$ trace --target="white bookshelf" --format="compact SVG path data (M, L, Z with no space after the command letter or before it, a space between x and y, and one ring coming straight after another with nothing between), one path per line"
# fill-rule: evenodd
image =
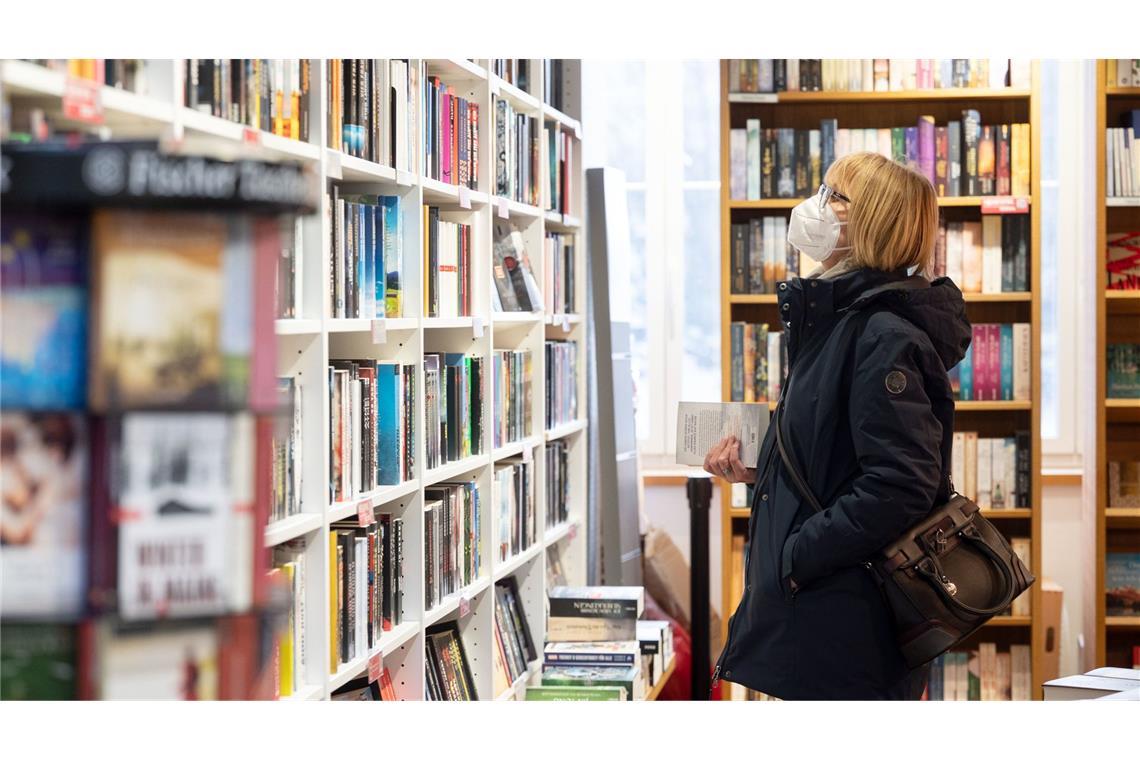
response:
M370 656L381 655L400 700L424 698L424 629L444 620L457 620L480 699L519 699L540 668L535 664L502 694L493 694L494 581L514 575L536 645L545 639L545 552L558 544L567 578L585 584L587 437L585 366L585 237L580 233L585 204L580 141L575 156L572 216L494 197L495 154L492 93L507 98L518 113L527 113L581 140L580 103L562 113L543 103L541 60L532 60L532 86L526 92L489 73L488 60L412 60L420 82L430 72L480 106L478 190L461 189L326 148L326 60L311 61L309 142L282 138L183 107L180 61L148 61L145 96L106 87L94 88L103 112L103 126L95 131L105 138L157 138L173 148L207 152L223 158L255 157L299 162L312 168L314 181L347 185L352 191L402 196L404 315L398 319L333 319L325 311L324 294L329 278L326 247L330 232L324 191L319 212L303 220L302 299L296 319L276 320L280 375L296 375L302 384L303 476L302 513L268 525L263 532L267 548L300 538L306 545L305 683L288 701L327 700L333 690L368 673ZM381 488L345 503L329 504L327 369L329 358L377 358L416 364L415 471L409 482ZM491 424L484 424L483 453L430 471L425 469L422 355L428 351L462 351L486 359L485 421L492 420L491 359L493 349L529 348L532 353L532 429L524 440L493 449ZM354 518L364 501L404 520L403 623L384 633L374 651L330 672L329 525ZM505 215L521 227L538 283L544 282L542 244L546 230L576 234L577 314L492 314L491 222ZM483 577L426 610L423 580L423 492L436 483L461 477L477 480L483 505ZM422 206L428 203L459 214L473 227L472 287L473 315L447 320L423 318ZM491 550L498 527L491 503L491 476L497 460L521 454L536 461L537 543L503 562ZM545 338L578 341L578 421L545 431ZM23 61L0 61L0 93L44 109L53 123L66 127L62 106L67 76ZM545 524L545 445L556 438L568 442L572 479L569 521L563 525ZM422 140L423 113L417 92L415 141ZM545 194L548 165L543 146L540 183ZM566 90L578 94L580 77L574 71L575 86Z

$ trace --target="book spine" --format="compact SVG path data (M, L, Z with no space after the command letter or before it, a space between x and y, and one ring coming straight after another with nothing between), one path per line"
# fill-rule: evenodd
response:
M962 172L964 191L963 195L970 196L980 195L979 163L980 115L978 111L971 109L962 111L962 157L963 161Z
M1000 332L1000 400L1014 400L1014 357L1013 334L1013 324L1001 324Z
M935 127L935 176L934 180L936 192L939 197L945 197L949 195L948 190L949 173L948 134L948 127Z
M937 179L935 162L936 158L934 115L924 115L919 117L918 124L918 158L919 170L934 185Z
M1031 325L1027 323L1016 323L1011 326L1013 363L1012 370L1012 398L1019 401L1030 400L1031 394L1030 384L1031 358Z

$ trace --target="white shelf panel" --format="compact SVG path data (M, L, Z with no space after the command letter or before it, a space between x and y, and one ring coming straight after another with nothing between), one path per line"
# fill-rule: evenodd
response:
M441 620L458 609L462 598L470 599L487 590L491 584L490 579L484 576L471 584L445 597L433 608L424 613L424 626L429 626Z
M485 69L465 59L431 59L427 64L428 74L440 77L445 84L451 84L456 80L486 80L488 75Z
M329 687L330 693L340 688L353 679L367 673L368 665L368 656L356 658L350 662L342 665L334 675L330 676Z
M536 543L522 552L511 557L500 563L496 562L492 575L494 580L499 580L510 575L532 560L545 550L545 543Z
M542 103L542 112L545 117L555 120L561 123L566 130L574 134L576 139L581 139L581 126L579 121L563 113L549 104Z
M275 322L275 333L278 335L315 335L321 333L321 325L319 320L311 319L277 319Z
M321 148L316 145L258 130L254 130L250 127L186 107L181 107L176 115L186 131L239 144L244 142L247 134L254 136L255 143L247 143L253 150L259 145L261 149L293 160L319 160Z
M1108 197L1106 200L1106 206L1111 207L1140 207L1140 197Z
M566 522L549 529L545 532L544 541L545 546L548 548L569 536L569 534L580 526L580 518L572 518Z
M432 329L473 329L474 323L474 317L441 318L437 317L423 319L423 326L425 330Z
M396 181L396 173L394 169L359 157L349 155L335 149L325 148L326 158L326 174L329 178L336 179L346 182L377 182L395 185ZM340 168L339 177L335 168L338 164Z
M542 105L536 97L527 93L496 75L491 74L490 79L493 93L497 94L506 99L510 102L515 111L528 113L533 116L541 115Z
M276 546L285 542L312 532L320 528L322 524L322 514L297 514L269 523L266 527L264 533L264 543L267 548Z
M538 436L531 436L494 449L492 457L494 461L497 461L522 454L527 449L531 449L538 445L542 442L542 438Z
M536 219L544 215L543 210L538 207L511 200L508 200L508 205L510 216L521 216Z
M293 694L286 697L282 697L277 701L288 702L292 702L315 701L323 698L323 686L319 685L304 685Z
M509 701L515 699L519 692L519 688L530 682L534 675L540 671L542 662L540 658L529 663L525 672L521 673L517 679L506 689L499 695L495 697L495 701Z
M545 211L545 218L548 225L556 231L565 232L573 232L578 230L581 226L581 222L579 217L561 213L554 211Z
M486 454L474 456L427 471L423 479L425 488L434 484L454 479L473 470L486 466L489 460Z
M492 321L496 324L536 324L544 321L544 315L540 312L527 312L509 311L507 312L492 312Z
M416 478L397 485L385 486L364 494L349 502L339 502L332 505L328 512L329 523L350 518L357 514L358 505L361 501L370 500L373 507L379 507L396 500L412 495L419 491L419 482Z
M420 182L423 188L425 204L436 204L459 205L461 193L459 186L445 183L441 181L427 177L423 177ZM469 189L465 191L472 207L483 206L487 204L488 200L487 194L479 191Z
M579 314L569 314L553 313L545 315L545 323L553 325L563 325L567 326L573 324L578 324L583 322L583 317ZM570 330L566 329L567 333Z
M383 657L387 657L398 648L416 636L420 631L420 621L406 621L388 631L383 633L379 642L379 648Z
M573 422L563 424L549 430L545 431L545 441L551 441L563 438L575 433L586 429L588 422L584 418Z
M371 332L373 319L361 318L334 318L327 321L329 333L350 332ZM398 331L414 331L418 325L418 320L414 318L378 318L377 321L384 322L385 330L389 332Z
M112 87L98 86L99 96L104 112L104 121L110 126L128 119L148 121L151 127L168 126L173 122L174 108L170 102ZM0 77L7 95L43 98L63 98L67 78L64 72L51 70L35 64L16 60L3 61Z

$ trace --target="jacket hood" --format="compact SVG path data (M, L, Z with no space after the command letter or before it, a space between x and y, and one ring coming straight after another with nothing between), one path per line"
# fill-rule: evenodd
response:
M904 273L888 273L857 270L838 278L846 281L843 289L852 295L849 309L862 309L879 302L894 313L907 320L927 334L947 371L961 361L971 343L972 331L961 292L949 277L941 277L929 282L918 276L907 277Z

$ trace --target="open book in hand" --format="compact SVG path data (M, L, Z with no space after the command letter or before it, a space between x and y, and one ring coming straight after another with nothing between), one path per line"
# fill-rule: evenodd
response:
M679 402L676 435L676 460L678 464L702 466L709 450L722 439L730 435L734 436L741 441L740 459L746 467L754 467L758 458L760 445L766 433L769 421L769 411L767 403L715 402Z

